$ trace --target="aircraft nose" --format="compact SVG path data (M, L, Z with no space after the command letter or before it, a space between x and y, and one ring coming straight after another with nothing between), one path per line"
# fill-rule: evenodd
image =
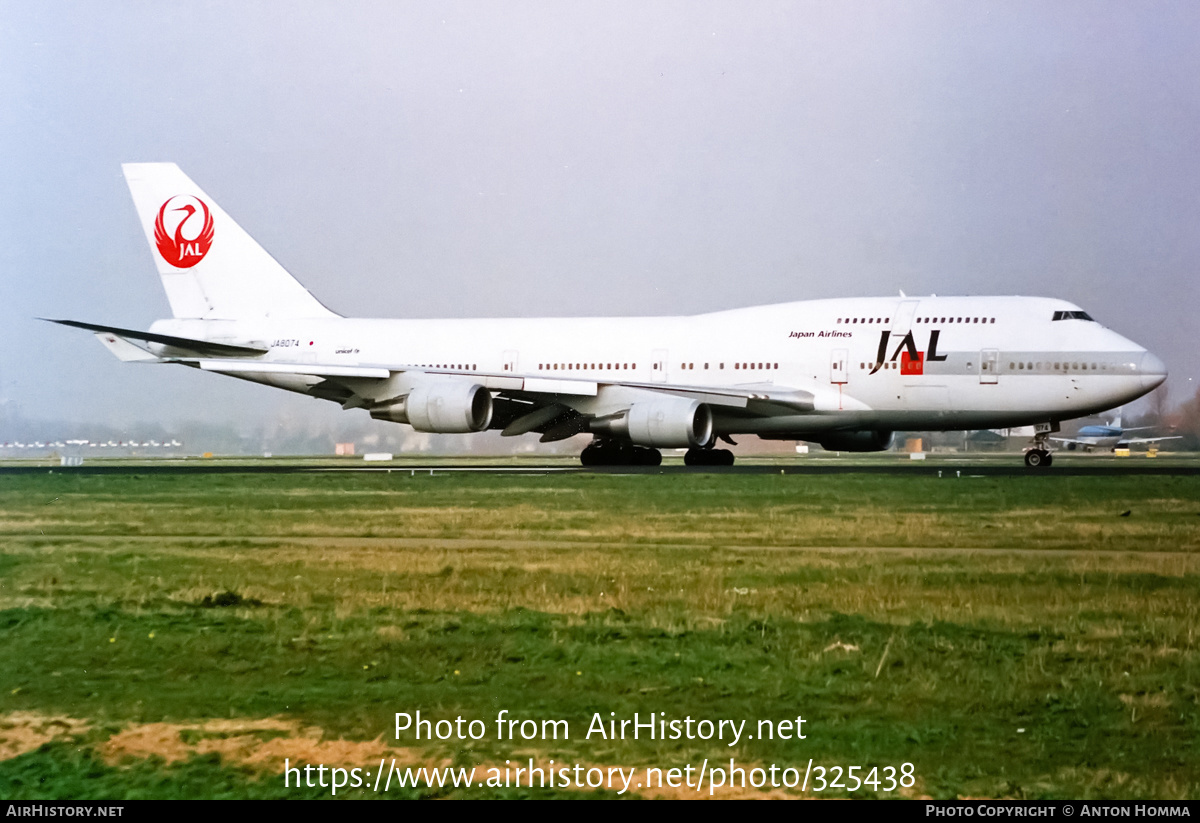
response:
M1159 357L1148 351L1143 354L1138 370L1141 378L1142 387L1147 391L1154 389L1164 382L1167 376L1167 370L1164 362Z

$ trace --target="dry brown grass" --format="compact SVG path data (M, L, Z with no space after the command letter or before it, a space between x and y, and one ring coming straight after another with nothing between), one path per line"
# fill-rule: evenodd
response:
M0 715L0 760L7 760L35 750L47 743L57 740L72 738L86 733L92 725L87 721L60 715L45 715L34 712L13 712L5 715Z
M285 761L292 767L308 764L351 769L376 770L382 760L401 768L441 769L456 765L451 757L433 751L388 745L382 737L369 741L328 739L319 727L305 726L295 719L276 717L216 719L186 723L161 722L131 725L97 744L89 744L112 767L154 757L169 765L205 755L218 755L223 763L244 767L269 775L283 775ZM93 728L88 721L67 717L45 716L29 711L0 716L0 761L17 757L52 741L78 737ZM644 797L668 799L797 799L798 791L730 785L697 791L694 787L636 786L636 781L629 791ZM530 760L545 773L577 763L585 770L598 768L608 779L616 765L591 762L554 760L546 754L528 750L514 753L508 762L459 763L476 770L476 782L482 781L492 769L501 776L518 766L526 769ZM619 777L602 787L615 791L624 788ZM760 763L738 763L748 773ZM645 775L646 766L638 764L638 781ZM568 790L591 791L588 787L566 786ZM636 764L620 764L626 774ZM663 774L675 765L660 766Z

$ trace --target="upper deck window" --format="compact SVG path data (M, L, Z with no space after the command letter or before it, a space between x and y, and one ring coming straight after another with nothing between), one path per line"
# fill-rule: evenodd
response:
M1085 311L1055 311L1053 317L1053 321L1072 319L1090 321L1095 322Z

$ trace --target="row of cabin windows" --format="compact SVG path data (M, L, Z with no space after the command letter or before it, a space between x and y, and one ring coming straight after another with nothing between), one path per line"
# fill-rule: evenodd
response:
M570 363L562 364L556 363L554 364L539 364L537 369L542 371L561 370L588 370L592 371L601 370L622 370L637 369L636 363L600 363L584 364Z
M945 324L958 323L977 324L981 323L986 324L995 324L995 318L973 317L921 317L916 319L916 323L934 323Z
M477 371L477 365L473 364L419 364L417 368L442 369L449 369L462 370Z
M995 318L975 317L920 317L915 319L915 323L932 323L947 324L954 323L995 324ZM837 324L885 324L890 322L890 318L856 318L837 318Z
M1085 362L1053 362L1052 370L1065 371L1071 370L1076 371L1082 370L1105 371L1109 370L1109 365L1102 363L1093 363L1089 364ZM1042 370L1044 365L1048 369L1052 365L1048 362L1014 362L1008 364L1009 370ZM893 361L880 364L869 362L860 362L860 370L875 369L877 366L886 370L900 368L900 364ZM992 370L986 361L981 365L984 371ZM1113 365L1112 370L1117 370L1121 367ZM971 368L971 363L967 362L967 368Z
M538 364L538 371L626 371L637 368L637 364ZM1093 364L1089 366L1084 362L1055 362L1054 371L1082 371L1105 372L1109 370L1108 364ZM1050 368L1050 361L1035 365L1030 362L1008 362L1009 371L1036 371L1043 367ZM762 364L762 362L738 362L732 366L738 370L773 370L779 368L779 364ZM419 368L454 368L459 371L479 371L479 367L474 364L421 364ZM694 362L679 365L680 371L696 370ZM858 368L876 368L875 362L859 362ZM886 362L881 368L901 368L896 362ZM724 370L726 364L719 364L715 366ZM710 364L703 364L704 370L708 370Z
M1058 371L1077 371L1081 370L1106 371L1110 369L1109 363L1094 363L1089 364L1085 362L1053 362L1052 369ZM1040 370L1044 367L1051 368L1051 362L1038 362L1018 363L1010 362L1008 366L1010 370ZM1114 364L1111 369L1116 371L1122 367Z
M592 371L603 370L628 370L637 368L636 363L608 363L592 364L584 363L548 364L542 363L537 365L539 371L568 370ZM732 368L736 370L779 370L779 363L759 363L733 363ZM695 370L696 363L680 363L680 370ZM716 363L715 369L725 370L726 366L725 362ZM709 363L702 363L702 370L709 370L713 366ZM652 367L656 370L660 368L660 364L656 364Z

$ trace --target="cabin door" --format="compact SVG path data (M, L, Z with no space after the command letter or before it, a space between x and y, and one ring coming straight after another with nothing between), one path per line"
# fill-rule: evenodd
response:
M503 369L505 372L512 373L517 370L518 352L514 350L505 350L502 355L503 365Z
M980 372L980 384L994 384L998 383L998 370L999 366L998 357L998 350L992 349L985 349L981 351Z
M830 366L831 372L831 383L840 385L848 383L848 372L849 368L848 359L848 349L836 349L831 352L831 362Z
M668 362L669 352L665 349L655 349L652 354L652 382L663 383L667 382L668 374Z

